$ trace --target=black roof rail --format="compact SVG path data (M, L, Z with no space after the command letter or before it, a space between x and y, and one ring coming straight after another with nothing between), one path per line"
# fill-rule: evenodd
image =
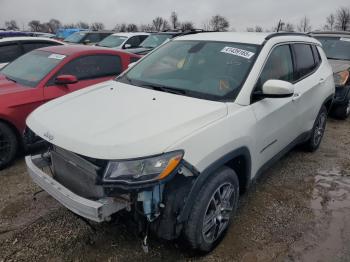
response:
M312 36L306 33L290 32L276 32L278 33L273 33L269 35L266 38L265 36L265 40L268 40L274 37L285 36L303 36L312 37Z

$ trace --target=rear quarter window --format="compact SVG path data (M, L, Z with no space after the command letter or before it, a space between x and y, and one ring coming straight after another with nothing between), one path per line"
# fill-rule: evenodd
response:
M293 44L293 48L295 56L296 62L295 80L297 81L303 78L311 73L316 67L317 66L315 62L313 51L311 45L307 44Z

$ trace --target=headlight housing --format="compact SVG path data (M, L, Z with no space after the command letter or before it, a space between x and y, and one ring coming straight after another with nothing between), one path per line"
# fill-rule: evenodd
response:
M335 85L338 86L345 86L348 82L350 74L350 72L347 70L345 70L340 72L334 73L334 77Z
M183 151L175 151L173 152L165 153L161 155L138 159L127 160L113 161L109 162L105 171L103 180L106 182L118 182L131 184L151 182L158 181L164 179L170 175L179 165L183 157L184 153Z

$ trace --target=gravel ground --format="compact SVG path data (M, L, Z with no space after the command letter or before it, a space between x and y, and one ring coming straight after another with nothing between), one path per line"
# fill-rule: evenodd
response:
M26 173L24 161L20 158L12 167L0 172L0 261L149 261L243 261L247 262L264 261L350 261L350 164L350 121L337 121L332 119L328 121L326 134L319 150L314 153L305 153L298 149L292 151L272 168L242 197L238 214L223 242L210 255L199 257L184 249L176 242L168 243L154 239L150 240L150 252L146 255L141 248L141 242L131 226L121 221L107 224L94 224L95 231L74 215L69 212L43 191L32 197L40 189L33 184Z

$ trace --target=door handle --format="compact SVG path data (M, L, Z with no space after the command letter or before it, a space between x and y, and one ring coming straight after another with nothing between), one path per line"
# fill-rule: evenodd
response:
M300 98L300 94L298 93L294 93L294 94L292 98L293 101L295 101L299 99Z
M319 80L319 84L321 84L326 80L324 78L320 78Z

